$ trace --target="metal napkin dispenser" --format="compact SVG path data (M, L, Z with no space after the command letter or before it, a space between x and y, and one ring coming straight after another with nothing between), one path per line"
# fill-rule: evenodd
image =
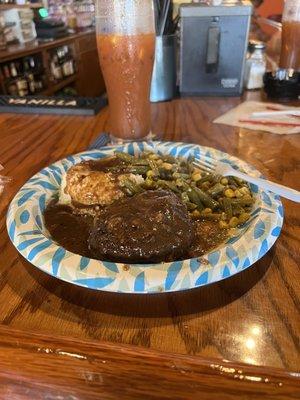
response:
M184 95L211 95L234 96L242 93L244 67L247 48L252 6L248 1L237 1L227 0L220 6L211 6L203 4L183 4L180 8L181 23L180 44L180 92Z

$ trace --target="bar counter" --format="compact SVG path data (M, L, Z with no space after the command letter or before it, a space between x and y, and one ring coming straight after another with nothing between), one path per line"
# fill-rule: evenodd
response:
M55 398L70 399L139 399L143 398L160 399L295 399L300 397L299 310L300 278L300 220L299 205L283 199L285 218L283 229L278 241L266 255L250 268L226 280L209 286L182 292L153 295L124 295L93 291L71 285L44 274L20 256L9 240L5 224L7 207L17 190L34 174L47 165L68 155L83 151L108 125L108 108L95 117L49 116L0 114L0 163L5 167L1 173L13 179L0 198L1 235L0 240L0 398L37 399ZM213 124L214 119L242 101L238 98L184 98L152 106L153 132L163 140L191 142L213 147L234 155L253 165L269 179L300 190L300 134L285 136Z

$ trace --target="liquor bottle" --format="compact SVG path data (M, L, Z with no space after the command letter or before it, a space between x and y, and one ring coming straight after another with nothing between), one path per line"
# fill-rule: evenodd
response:
M74 60L70 52L70 50L68 46L64 46L63 49L64 55L62 67L63 71L63 74L65 77L73 75L75 71L74 64Z
M29 60L25 58L24 60L23 58L23 68L25 77L27 80L28 85L30 93L33 94L35 93L36 89L35 80L33 72L30 66Z
M53 55L51 59L50 66L51 73L55 81L56 80L60 80L63 78L62 67L61 67L57 53Z
M15 76L16 78L18 74L15 63L13 62L11 63L10 64L10 73L11 77L15 78Z
M4 65L2 69L3 75L5 79L9 79L11 78L10 73L10 71L8 65Z

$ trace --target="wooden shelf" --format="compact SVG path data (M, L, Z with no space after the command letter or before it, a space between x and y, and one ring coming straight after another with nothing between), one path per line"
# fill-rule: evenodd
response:
M76 73L64 79L59 82L54 84L50 83L49 87L43 91L38 94L49 96L52 95L58 91L62 89L66 86L74 82L75 82L78 77L78 73Z
M22 5L14 4L0 4L0 11L3 11L16 8L39 8L43 7L43 4L41 3L29 3L27 4Z
M105 87L98 59L98 55L97 48L95 31L92 29L75 33L59 39L48 42L40 42L36 40L30 43L17 45L13 46L9 46L6 50L0 51L0 94L7 94L7 89L4 84L3 79L3 73L1 72L3 65L26 56L38 55L42 67L44 71L44 80L46 88L39 93L40 95L51 96L65 87L69 85L73 85L79 95L88 97L99 96L105 92ZM51 72L50 68L51 60L51 49L64 45L70 46L76 65L77 70L75 74L64 79L58 82L51 81Z

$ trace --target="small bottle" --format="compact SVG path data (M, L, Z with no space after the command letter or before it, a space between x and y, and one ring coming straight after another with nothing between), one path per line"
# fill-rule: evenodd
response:
M3 74L5 78L5 79L9 79L11 78L10 71L8 65L4 65L3 68Z
M259 89L263 87L263 77L266 71L266 66L265 45L263 42L252 40L249 44L249 51L248 56L246 60L245 66L244 81L244 85L246 89Z
M17 77L18 75L17 69L16 68L15 63L12 62L10 65L10 73L12 77Z
M34 76L31 69L30 64L28 59L24 59L23 62L23 68L25 77L26 77L30 93L32 94L35 93L35 87Z

